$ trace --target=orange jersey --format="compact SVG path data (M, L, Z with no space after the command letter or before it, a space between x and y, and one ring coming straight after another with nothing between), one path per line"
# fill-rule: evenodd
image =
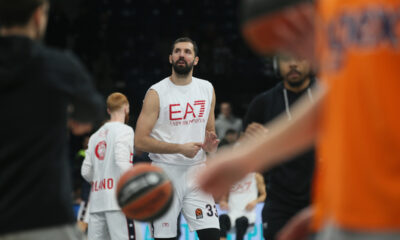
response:
M375 231L400 229L400 58L400 0L319 0L318 5L318 23L317 32L321 79L325 82L329 89L329 93L325 99L321 113L321 133L318 149L325 171L320 176L317 184L315 225L331 220L343 228Z

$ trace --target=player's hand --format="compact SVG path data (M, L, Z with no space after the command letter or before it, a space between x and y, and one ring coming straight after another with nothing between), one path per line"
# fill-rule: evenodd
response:
M68 126L71 130L74 135L82 135L91 131L93 126L91 123L84 123L78 122L72 119L69 119L68 122Z
M309 227L313 214L313 208L311 207L307 207L301 211L290 220L285 226L277 235L277 240L289 240L296 239L300 240L307 239L307 238L309 234Z
M245 208L247 211L250 211L254 209L257 204L257 202L256 201L252 201L248 203Z
M251 171L246 164L246 156L242 154L238 151L232 150L232 148L227 148L227 150L223 150L214 157L211 157L207 162L207 167L203 168L199 173L197 179L200 187L205 191L210 193L217 198L226 195L229 191L231 186L243 178Z
M202 147L204 151L209 152L209 153L216 152L218 145L220 141L221 140L217 139L217 135L213 132L209 131L206 131L205 138L204 142Z
M225 201L220 201L219 204L221 210L229 211L227 210L229 210L229 206L227 202Z
M88 227L88 223L81 221L77 221L77 227L84 233L86 232Z
M244 138L254 138L262 134L266 134L268 131L268 129L261 124L254 122L250 124L249 124L246 129L244 134Z
M275 36L275 38L279 39L281 48L276 50L279 52L288 53L303 59L307 60L316 68L316 63L314 53L315 41L314 43L315 35L315 22L317 22L314 9L315 7L313 3L304 3L297 6L288 8L282 11L279 23L272 26L269 30L271 35Z
M203 144L198 142L189 142L191 143L182 144L181 147L180 153L184 155L186 157L191 158L195 157L198 152L202 147Z

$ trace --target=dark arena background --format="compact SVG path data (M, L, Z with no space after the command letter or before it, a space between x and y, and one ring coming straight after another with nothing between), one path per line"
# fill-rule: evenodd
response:
M123 0L63 0L52 3L46 42L50 46L69 49L79 56L94 77L96 85L104 96L117 90L127 94L132 105L133 120L138 116L142 101L148 87L170 74L170 66L168 60L170 46L175 39L181 36L189 36L198 43L200 61L194 72L194 76L206 79L213 83L217 97L217 102L228 101L232 103L234 114L240 117L245 113L246 107L255 95L273 86L276 82L273 76L271 63L270 59L261 59L250 50L244 41L239 30L238 1L230 0L215 1L211 0L192 1L178 0L149 0L145 1Z

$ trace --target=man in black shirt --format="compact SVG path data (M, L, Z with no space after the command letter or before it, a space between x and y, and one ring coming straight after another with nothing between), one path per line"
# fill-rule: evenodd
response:
M37 41L43 38L47 24L49 4L47 0L0 0L0 108L2 112L1 122L0 157L0 239L52 239L63 240L78 239L73 216L69 165L67 159L67 109L70 110L71 117L68 124L74 133L81 134L91 129L92 122L101 120L104 114L102 97L95 91L88 73L73 55L45 47Z
M262 214L265 239L270 240L274 239L276 235L287 222L293 216L299 211L310 204L310 190L314 166L314 150L310 150L281 165L280 165L263 174L267 184L267 196ZM274 58L274 69L277 76L282 79L275 87L257 96L251 103L245 117L243 126L248 136L266 130L263 125L283 113L289 122L292 117L290 107L302 94L307 94L310 101L314 101L309 87L315 82L311 75L309 63L304 60L282 55Z

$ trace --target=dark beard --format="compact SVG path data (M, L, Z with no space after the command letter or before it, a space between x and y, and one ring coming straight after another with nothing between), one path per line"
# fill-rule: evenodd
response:
M308 77L305 77L299 81L294 82L288 81L287 82L291 87L296 88L300 87L305 81L307 78Z
M298 81L289 81L287 76L286 78L286 81L291 87L296 88L300 87L306 80L309 76L309 74L307 74L307 75L303 77L303 78ZM301 74L301 73L295 70L293 70L286 75L289 76L293 71L299 73L297 74Z
M172 65L175 72L179 75L188 75L191 71L193 68L193 63L191 64L190 65L185 62L185 66L181 66L177 65L177 62L173 62ZM182 59L177 60L179 61Z

